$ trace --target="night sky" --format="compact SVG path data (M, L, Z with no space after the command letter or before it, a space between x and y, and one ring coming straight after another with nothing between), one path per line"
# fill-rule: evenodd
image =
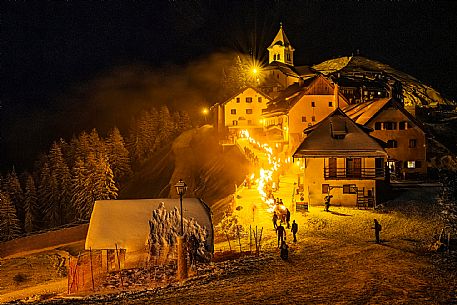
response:
M116 67L138 64L156 69L174 68L191 64L195 59L200 61L216 52L238 51L255 54L257 58L266 60L266 48L272 40L282 22L289 39L295 48L295 65L312 65L328 59L355 54L359 49L360 55L377 60L410 74L441 92L446 97L457 100L457 8L456 2L406 1L259 1L189 1L57 2L31 1L26 3L2 2L1 61L2 92L0 113L2 134L0 170L10 169L13 163L18 167L30 156L17 157L17 150L37 143L11 139L20 138L37 124L35 112L53 114L64 111L70 99L61 97L76 87L83 87L92 80ZM51 133L41 132L39 144L46 147ZM51 136L66 136L54 131ZM46 116L46 121L52 120L52 116Z

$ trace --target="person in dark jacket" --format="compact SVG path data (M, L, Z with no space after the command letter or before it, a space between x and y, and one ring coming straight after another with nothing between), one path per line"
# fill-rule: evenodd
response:
M382 227L377 220L378 219L374 219L374 226L375 227L371 228L375 230L375 235L376 243L380 244L378 243L382 242L380 240L380 232L382 229Z
M290 218L291 214L288 208L286 208L286 219L287 229L291 228L290 227Z
M291 231L293 235L293 242L297 242L296 233L297 235L298 229L298 225L295 221L294 219L293 221Z
M277 225L278 215L277 216L276 212L274 212L272 220L274 225L274 226L275 231L277 229Z
M288 251L289 253L288 248L289 248L285 241L283 241L281 245L280 252L280 257L284 260L288 259Z
M276 229L278 241L278 249L284 240L286 232L284 227L283 227L281 223L280 224Z

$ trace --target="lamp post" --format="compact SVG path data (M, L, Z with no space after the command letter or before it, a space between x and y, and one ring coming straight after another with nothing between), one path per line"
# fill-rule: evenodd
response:
M178 276L181 281L187 277L187 259L184 250L184 242L183 219L183 207L182 209L183 201L183 196L187 189L187 185L181 178L175 185L178 196L179 194L180 200L180 235L178 238Z

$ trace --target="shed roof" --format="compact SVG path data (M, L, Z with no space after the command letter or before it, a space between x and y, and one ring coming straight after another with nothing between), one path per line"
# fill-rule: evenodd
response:
M125 249L132 252L144 249L149 233L149 221L152 215L152 211L157 209L162 201L166 210L170 211L181 206L179 199L136 199L134 200L100 200L95 202L91 217L85 244L85 249L115 249L117 247ZM199 225L207 228L209 236L207 241L209 249L213 249L213 229L210 209L202 200L195 198L183 198L183 216L188 219L193 218Z

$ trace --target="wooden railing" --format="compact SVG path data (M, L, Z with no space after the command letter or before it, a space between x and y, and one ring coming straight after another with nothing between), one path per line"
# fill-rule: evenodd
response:
M327 179L369 179L384 178L384 168L362 168L356 169L338 168L334 168L324 167L324 178Z

